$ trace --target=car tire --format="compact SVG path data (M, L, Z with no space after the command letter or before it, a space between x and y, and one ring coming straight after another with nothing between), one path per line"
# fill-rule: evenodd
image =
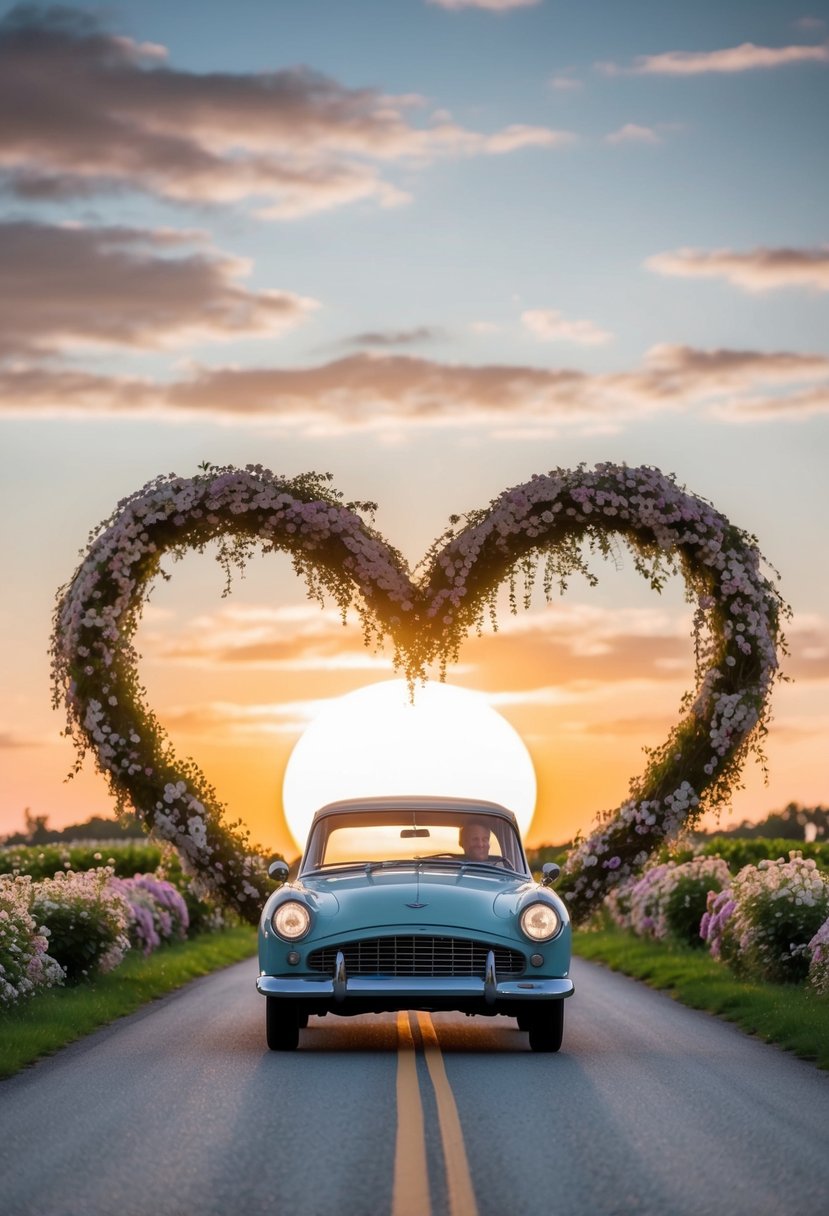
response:
M564 1002L560 999L547 1007L535 1010L522 1016L529 1034L529 1044L532 1051L551 1053L559 1051L562 1044L564 1025Z
M295 1004L266 995L266 1038L269 1049L276 1051L292 1051L297 1048L299 1037L299 1021Z

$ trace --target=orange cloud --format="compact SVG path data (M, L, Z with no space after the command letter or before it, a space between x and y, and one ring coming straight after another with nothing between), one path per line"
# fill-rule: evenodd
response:
M109 33L92 16L69 9L20 5L0 21L0 169L10 190L25 198L55 199L129 188L181 203L249 201L262 217L288 219L369 198L386 207L406 201L409 195L382 176L378 165L387 162L428 163L438 157L495 155L527 147L552 148L573 139L568 133L518 124L488 135L468 130L439 114L429 126L414 126L408 112L424 108L422 97L388 97L372 89L351 89L306 67L251 74L184 72L168 65L164 50Z
M144 652L154 659L205 667L239 665L286 672L389 669L389 659L374 654L364 646L359 626L344 628L339 614L309 605L274 609L251 606L227 607L212 615L203 615L187 622L183 629L175 634L157 629L145 637Z
M761 247L742 253L727 249L708 251L690 248L682 248L652 256L644 263L648 268L664 275L691 278L720 278L749 291L757 292L789 287L804 287L829 292L829 245L816 249L768 248Z
M219 338L277 334L304 321L317 302L284 291L248 291L237 282L248 270L246 263L208 249L187 252L187 248L205 243L199 234L114 227L55 226L24 221L0 222L0 269L6 287L0 298L0 357L52 353L74 348L80 343L146 348L174 345L200 337Z
M559 311L551 309L525 310L521 315L521 320L526 329L541 341L566 341L581 345L591 346L604 344L612 339L613 335L599 327L591 320L572 320L567 318Z
M600 63L596 66L606 74L662 75L687 76L714 73L735 73L760 69L773 69L797 63L829 63L829 44L815 45L793 45L781 47L766 47L747 42L735 47L703 52L673 51L637 57L632 66L624 68L612 63Z
M173 421L197 417L225 424L262 423L299 428L316 435L358 430L404 432L411 427L487 427L520 434L525 427L620 425L625 421L658 413L703 408L713 417L735 422L750 418L793 418L828 409L829 401L829 357L796 353L700 349L663 344L648 351L641 365L633 370L593 375L574 369L502 365L449 364L410 356L360 353L317 366L294 368L195 368L179 381L161 382L83 372L66 367L10 365L0 369L0 410L9 415L166 417Z

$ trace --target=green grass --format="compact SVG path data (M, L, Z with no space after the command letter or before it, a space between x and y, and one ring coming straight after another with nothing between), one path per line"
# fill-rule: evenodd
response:
M89 983L70 988L55 988L0 1013L0 1077L9 1077L41 1056L50 1054L71 1042L192 980L254 954L256 947L256 930L248 926L238 926L215 933L202 934L187 941L166 946L147 957L137 954L128 956L116 970Z
M615 927L574 933L574 950L582 958L601 963L659 989L666 990L683 1004L715 1014L735 1023L743 1030L816 1063L820 1069L829 1069L829 1000L817 997L802 986L748 982L735 978L728 968L704 951L680 945L671 945L640 939Z

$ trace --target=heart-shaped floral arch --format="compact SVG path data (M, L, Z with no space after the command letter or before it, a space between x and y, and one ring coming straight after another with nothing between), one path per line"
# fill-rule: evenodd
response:
M333 597L345 619L349 607L358 611L367 645L391 638L395 665L415 685L436 661L444 672L470 630L492 617L502 584L509 583L511 606L528 605L534 578L541 569L546 597L577 571L596 581L585 562L590 551L609 556L620 539L631 552L636 569L659 591L670 573L681 572L695 613L697 689L685 695L682 717L617 810L605 812L569 857L560 886L577 918L586 916L611 886L639 868L658 845L730 795L750 748L760 749L768 715L768 697L778 671L781 618L787 610L774 583L764 574L756 541L657 469L603 464L593 469L555 470L503 493L486 508L452 520L450 528L436 540L413 577L402 558L358 512L372 512L372 503L344 504L326 477L311 472L290 481L256 465L241 469L206 466L194 477L161 476L124 501L91 537L89 549L68 587L59 591L52 644L54 700L66 702L69 733L82 757L91 749L121 808L130 807L150 832L176 845L187 868L209 890L254 923L269 887L264 858L240 823L226 823L225 810L195 764L178 761L160 724L143 700L133 639L144 602L165 553L177 557L215 542L228 579L256 551L287 551L313 598Z

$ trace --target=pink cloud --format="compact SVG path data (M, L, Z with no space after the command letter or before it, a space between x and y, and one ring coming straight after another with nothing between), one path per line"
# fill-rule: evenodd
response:
M516 434L527 427L620 425L635 418L694 409L731 422L749 418L792 418L826 410L829 397L829 356L793 353L698 349L665 344L650 349L640 365L630 370L592 375L575 369L503 365L450 364L404 355L358 353L323 364L294 368L192 368L185 377L169 382L97 374L49 364L0 364L0 413L30 416L148 416L178 421L198 417L237 426L245 422L298 427L317 435L359 430L404 432L423 427L517 428Z
M735 73L760 69L772 69L799 63L829 63L829 44L815 45L793 45L781 47L766 47L747 42L735 47L703 52L673 51L637 57L632 67L623 68L613 63L601 63L596 66L606 74L662 75L687 76L714 73Z
M587 346L601 345L611 340L613 335L607 331L603 330L590 320L572 320L567 318L559 311L548 309L524 311L521 315L522 322L526 329L541 341L564 341Z
M149 193L177 203L223 203L244 200L263 217L289 219L364 199L388 207L407 201L410 195L384 176L381 166L399 161L417 167L443 157L498 155L529 147L552 148L571 141L569 133L518 124L488 134L467 130L440 114L427 126L416 126L409 115L423 110L425 100L416 96L390 97L370 88L350 88L305 66L253 74L184 72L165 63L165 50L111 34L90 17L67 8L42 10L27 4L11 11L0 23L0 169L8 187L23 197L49 199L129 189Z
M788 287L802 287L829 292L829 245L815 249L779 248L760 247L743 253L727 249L707 251L690 248L682 248L652 256L644 263L648 268L664 275L689 278L719 278L749 291L759 292Z
M278 334L304 321L317 303L292 293L273 290L250 291L239 282L250 270L246 263L210 248L200 234L113 227L52 226L24 221L0 222L0 271L6 288L0 296L0 357L50 353L76 347L79 343L144 348L168 346L206 336L212 339Z

